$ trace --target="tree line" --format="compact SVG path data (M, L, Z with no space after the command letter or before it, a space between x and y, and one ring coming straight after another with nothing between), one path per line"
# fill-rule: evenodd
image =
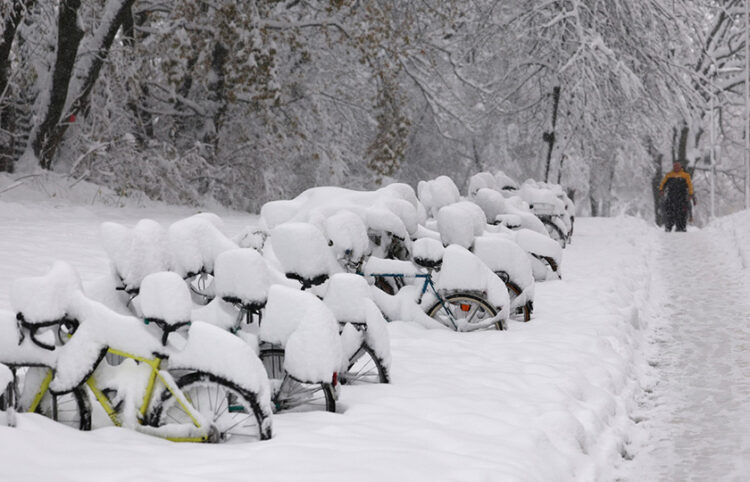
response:
M562 183L576 190L590 214L607 214L622 207L644 213L650 209L649 184L671 159L687 159L699 173L706 153L706 122L721 113L721 138L730 152L739 137L737 119L744 75L736 66L744 63L743 4L737 0L609 0L508 1L486 0L199 0L184 2L161 0L4 0L0 6L0 170L25 174L43 168L109 185L123 194L135 189L167 202L198 203L209 196L231 207L253 210L269 199L293 196L309 186L334 184L367 189L394 179L410 182L447 173L459 182L477 171L502 169L520 180L529 177ZM727 164L726 183L737 174Z

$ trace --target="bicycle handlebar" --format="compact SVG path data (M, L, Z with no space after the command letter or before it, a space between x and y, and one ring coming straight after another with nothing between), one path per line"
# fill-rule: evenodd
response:
M72 335L77 329L80 324L79 321L65 316L57 320L31 323L27 321L20 311L16 316L19 329L19 346L25 338L25 333L28 332L30 338L34 344L46 350L53 351L56 349L56 345L52 345L38 339L37 334L40 330L52 327L57 325L59 330L65 329L67 335ZM61 343L64 343L61 336L58 333L58 338Z

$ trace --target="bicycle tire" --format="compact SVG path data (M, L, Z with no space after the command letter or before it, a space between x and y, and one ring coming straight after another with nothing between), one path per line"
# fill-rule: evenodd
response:
M349 360L347 371L339 375L339 379L342 384L361 383L390 383L390 377L387 369L382 363L381 359L369 345L364 342Z
M187 277L185 280L190 289L191 297L196 304L203 305L207 305L215 296L213 285L214 283L214 279L213 274L203 272Z
M531 320L531 302L527 301L524 305L515 308L515 312L511 313L511 318L518 319L519 314L521 319L517 321L522 321L527 322ZM511 306L514 299L522 293L522 289L515 283L511 281L508 281L505 283L508 290L510 296Z
M62 394L55 395L48 391L44 394L37 407L36 412L72 428L87 431L91 429L91 410L89 401L86 391L81 387L77 387L73 391ZM53 404L57 404L57 411L54 410Z
M195 409L213 425L207 441L213 443L220 443L233 439L241 441L265 440L271 437L270 421L263 412L253 394L246 393L235 385L217 376L208 373L194 372L180 378L177 385ZM175 404L175 398L170 391L165 389L158 404L155 408L152 419L154 425L159 426L169 423L192 424L190 417L179 405Z
M480 319L490 318L497 315L497 310L484 299L473 294L458 292L445 297L442 304L439 299L427 312L428 316L438 321L448 327L454 329L445 310L443 303L449 307L459 307L458 311L452 309L451 313L454 317L460 312L473 317L473 313L479 311L480 315ZM502 323L498 321L486 329L504 330ZM478 310L472 310L472 306L476 306Z
M565 248L567 243L567 238L560 228L550 219L546 218L542 218L542 223L544 224L545 228L551 239L555 240L563 248Z
M266 368L269 379L272 384L272 407L275 413L286 411L298 412L320 410L335 412L336 408L335 391L332 383L305 383L294 378L283 368L285 355L283 348L267 348L260 351L259 357Z

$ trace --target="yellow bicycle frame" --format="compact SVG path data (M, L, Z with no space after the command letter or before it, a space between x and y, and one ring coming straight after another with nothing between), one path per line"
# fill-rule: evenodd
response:
M144 363L150 367L150 373L143 400L138 410L138 423L143 424L155 390L157 379L161 380L164 386L172 395L180 406L189 417L196 428L201 428L202 426L193 408L177 386L162 375L161 368L162 359L158 357L146 358L111 348L107 352ZM97 385L93 375L87 378L85 383L91 391L114 425L120 427L122 423L115 409L109 399ZM54 374L53 370L50 369L40 385L28 409L29 412L35 412L48 390ZM177 442L206 442L208 438L207 434L199 437L165 437L166 439ZM186 399L189 404L184 404Z

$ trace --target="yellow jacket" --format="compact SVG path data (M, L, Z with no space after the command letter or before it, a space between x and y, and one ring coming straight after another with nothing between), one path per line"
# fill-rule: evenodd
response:
M688 188L688 192L689 196L693 196L693 187L690 175L686 171L682 170L678 172L671 171L666 174L660 184L659 190L662 191L667 181L671 178L680 178L684 179L686 183Z

